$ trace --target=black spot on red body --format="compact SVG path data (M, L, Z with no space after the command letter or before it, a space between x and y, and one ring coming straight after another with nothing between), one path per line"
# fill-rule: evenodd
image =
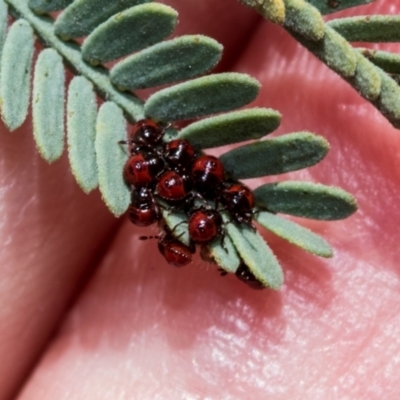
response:
M189 234L191 239L194 243L201 244L205 244L209 243L215 239L218 235L222 233L222 220L221 216L217 210L211 209L206 209L202 208L194 211L191 215L189 221Z
M241 223L251 224L253 213L253 208L255 204L254 196L251 190L246 186L238 182L224 188L221 192L219 197L221 202L225 208L231 215L236 222Z
M160 252L164 257L168 263L177 267L182 267L188 264L192 261L192 254L194 253L195 249L187 246L182 243L173 237L170 233L166 233L165 235L161 237L158 243L158 247Z
M161 214L158 206L154 199L152 192L149 188L142 188L138 191L134 190L132 193L131 204L128 210L128 216L131 222L137 226L145 227L150 225L156 222L161 218Z
M163 136L165 132L165 128L157 123L151 119L144 119L139 121L133 125L131 130L128 135L128 142L129 148L131 153L144 148L153 148L160 143Z
M195 158L195 151L193 147L190 142L184 139L177 139L164 144L164 149L163 153L166 160L169 165L178 172L186 172L190 170Z
M157 184L156 191L159 196L164 199L170 201L176 201L181 200L188 196L192 187L190 178L186 175L181 175L174 171L166 171L160 178Z
M195 187L201 194L209 198L214 197L218 188L222 183L224 179L225 174L223 165L221 161L217 158L213 156L209 155L203 155L198 158L194 163L192 167L192 175Z
M165 167L164 161L157 155L152 153L147 153L141 152L132 155L127 161L124 166L123 173L124 179L127 184L132 185L138 188L151 184L160 173L162 173Z

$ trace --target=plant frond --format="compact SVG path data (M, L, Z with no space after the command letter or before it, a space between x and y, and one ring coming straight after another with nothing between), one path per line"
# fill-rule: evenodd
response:
M354 87L362 97L371 102L389 121L395 128L400 128L400 88L396 81L354 49L345 38L350 40L387 41L400 41L398 31L399 17L381 16L356 17L340 19L325 23L319 11L312 4L319 6L317 2L321 4L320 9L325 12L328 2L297 0L273 0L261 3L257 0L238 0L244 4L252 8L271 21L279 24L304 46ZM337 10L369 2L362 0L341 1Z
M68 89L66 118L69 159L72 172L81 188L87 193L98 186L106 204L114 215L121 216L127 209L131 200L131 193L122 176L123 167L128 157L126 146L118 143L127 139L127 121L134 122L149 116L158 122L169 123L212 115L207 118L192 123L178 132L173 128L168 129L163 139L187 138L198 150L263 138L280 125L281 114L275 110L260 108L233 111L254 101L260 89L260 83L248 75L237 73L221 73L201 77L221 60L222 45L210 38L200 35L187 35L162 42L173 31L177 22L177 12L168 6L146 0L74 0L0 0L0 52L7 25L7 11L20 18L10 28L6 37L0 64L0 105L2 118L11 130L21 125L27 116L34 38L33 31L49 48L41 52L35 66L32 106L35 136L40 153L49 163L60 157L64 146L64 128L65 78L61 59L77 76L71 82ZM357 209L354 198L344 190L303 182L284 182L260 186L255 192L257 203L261 210L255 218L263 226L292 243L314 254L324 257L331 257L331 249L323 239L304 228L270 213L279 212L319 219L338 219L347 217ZM351 80L361 87L373 78L380 82L367 95L376 102L384 87L393 92L393 96L379 97L383 108L391 108L384 102L396 95L390 87L392 80L373 66L359 51L352 54L350 45L331 28L327 28L316 9L311 9L301 0L282 0L274 0L262 11L276 22L285 22L293 34L300 34L313 44L317 43L340 53L343 60L331 59L332 67ZM298 132L240 147L221 156L225 167L237 179L257 177L291 171L313 165L325 156L330 146L324 139L308 132ZM226 228L225 240L217 239L203 250L203 258L216 261L225 272L238 273L244 265L262 286L278 289L284 280L282 270L271 250L258 233L249 227L234 223L223 216ZM164 223L182 243L189 244L188 217L184 211L169 210L160 203ZM168 84L175 84L155 92L145 103L129 90ZM127 55L111 71L101 64ZM42 13L65 9L55 20ZM105 101L98 110L96 91ZM85 37L83 45L66 40ZM308 20L317 21L312 27ZM299 24L304 28L295 32Z

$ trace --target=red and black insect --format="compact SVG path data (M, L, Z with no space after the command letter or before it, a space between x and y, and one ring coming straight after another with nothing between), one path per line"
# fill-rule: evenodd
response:
M189 172L194 161L196 153L193 147L190 142L184 139L176 139L164 144L163 149L163 154L165 159L169 166L177 172L185 173Z
M261 290L265 288L265 286L257 279L244 262L242 262L239 266L235 274L237 278L244 282L252 288L254 289Z
M220 214L217 210L213 209L207 209L203 207L191 212L188 226L190 239L197 244L207 244L213 241L219 235L224 235L223 223L222 218Z
M205 197L210 199L216 196L217 189L220 187L224 180L225 174L223 165L221 161L217 158L213 156L209 155L203 155L197 158L192 167L192 175L195 187L198 192Z
M163 137L165 133L169 126L163 126L157 123L151 119L144 119L137 122L133 125L131 130L128 134L128 141L121 141L120 143L128 144L128 147L131 154L140 151L144 149L149 150L155 150L156 146L160 145Z
M128 217L132 223L138 226L145 227L150 225L156 222L161 218L161 214L160 209L154 198L152 191L148 187L144 187L138 190L133 190L131 196L131 204L128 210Z
M157 154L145 152L140 152L132 155L125 164L123 171L124 180L127 184L135 186L136 189L151 184L155 179L158 176L165 170L165 164L162 158L157 155Z
M177 267L182 267L188 264L192 261L192 256L195 252L195 248L192 244L190 247L185 245L175 238L173 237L167 227L166 232L159 240L158 244L158 248L160 252L164 257L168 263Z
M251 190L246 186L239 182L237 182L223 188L219 194L219 199L224 207L230 214L234 221L238 223L244 223L254 228L255 229L251 222L253 217L253 208L255 204L254 196Z
M184 174L181 175L174 171L170 170L161 175L158 182L156 186L156 194L165 200L174 202L182 200L188 197L192 188L192 182L189 176Z

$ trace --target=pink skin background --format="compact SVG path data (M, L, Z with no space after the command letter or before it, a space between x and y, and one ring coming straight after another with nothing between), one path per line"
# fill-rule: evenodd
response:
M334 248L335 258L325 260L311 255L266 232L263 233L284 267L285 283L281 291L254 291L232 276L220 278L215 268L196 257L192 265L179 269L167 265L157 250L156 241L138 241L138 235L157 233L156 229L136 228L124 219L116 220L102 203L98 190L87 196L79 189L70 172L66 155L49 167L39 156L33 142L31 120L11 135L2 125L0 135L0 241L0 400L177 399L397 399L400 391L400 206L400 134L368 103L359 97L353 89L303 48L282 29L266 22L234 0L164 0L181 13L177 33L205 33L222 42L226 48L222 69L250 73L262 82L261 93L253 105L279 109L283 116L279 134L309 129L327 138L332 145L328 156L316 167L270 179L303 179L342 187L355 195L360 207L358 213L344 221L326 222L295 219L328 240ZM356 13L400 13L400 6L391 1L378 1L373 5L360 7ZM262 180L253 180L247 183L255 188ZM356 11L346 11L336 15L354 15ZM398 46L385 47L400 51Z

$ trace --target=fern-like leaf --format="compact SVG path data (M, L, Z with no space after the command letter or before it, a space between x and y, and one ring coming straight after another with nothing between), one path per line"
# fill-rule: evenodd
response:
M262 2L258 0L238 0L254 9L267 19L282 26L305 47L313 53L329 67L350 83L362 96L373 104L396 128L400 128L400 87L396 81L358 52L346 39L350 40L375 41L381 42L400 41L398 26L399 22L399 16L367 16L338 19L325 23L320 12L326 13L331 11L337 5L336 10L370 2L366 0L351 0L334 2L314 0L273 0Z
M70 165L76 180L86 193L98 185L105 203L116 216L123 214L130 204L131 194L122 177L123 166L128 157L127 150L120 142L126 140L127 132L126 122L134 122L147 117L167 123L212 115L208 118L191 123L179 132L170 127L164 136L165 142L174 138L187 138L198 150L262 138L279 127L281 115L275 110L259 108L235 111L253 101L259 92L260 83L248 75L236 73L221 73L198 77L214 67L221 57L222 46L214 40L200 35L189 35L162 42L173 30L177 21L177 12L168 6L145 0L123 0L116 2L95 0L0 0L0 50L7 22L7 3L13 15L20 18L11 27L7 35L1 60L0 89L2 117L11 130L22 124L27 114L30 72L34 41L33 30L50 48L41 52L35 66L33 108L34 132L39 151L47 161L52 162L60 156L63 148L63 118L65 85L61 57L77 76L71 81L68 91L66 120ZM259 212L256 217L259 223L278 235L312 253L324 257L331 256L331 248L322 238L290 221L286 221L270 212L279 212L319 219L342 219L356 210L354 197L342 190L304 182L261 185L255 192ZM308 132L299 132L242 146L223 155L221 160L234 178L247 178L287 172L315 164L325 156L329 147L324 139ZM245 265L262 286L278 289L283 283L283 272L271 250L258 233L249 227L230 222L228 215L223 215L226 227L226 239L217 239L201 254L205 259L214 260L227 272L236 273ZM370 63L358 52L353 54L337 44L337 34L332 28L327 35L323 20L315 9L307 9L301 1L292 3L286 10L286 24L294 27L301 23L304 28L300 33L315 43L324 37L324 45L342 51L345 62L337 62L333 67L350 78L360 66L367 71ZM181 242L189 244L187 213L162 207L163 221ZM155 92L145 103L128 90L174 83L179 83ZM118 62L111 71L99 64L127 55L127 59ZM55 20L47 15L40 15L67 7ZM107 101L98 109L94 91ZM283 21L285 16L272 7L268 12L277 12L275 21ZM87 36L82 45L65 40ZM312 26L304 25L308 17L320 22ZM382 86L390 85L384 76L378 75ZM369 78L367 74L360 74L359 85ZM368 64L358 62L358 56ZM372 90L370 96L377 96Z

